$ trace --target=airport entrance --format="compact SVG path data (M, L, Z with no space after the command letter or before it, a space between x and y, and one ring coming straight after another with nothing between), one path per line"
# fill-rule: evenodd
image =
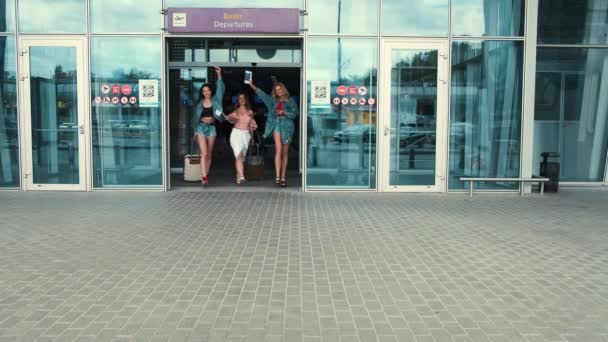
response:
M195 190L210 191L258 191L279 190L275 183L274 152L274 142L272 136L263 139L267 109L263 102L244 81L245 71L251 72L254 84L269 95L275 84L279 81L285 85L293 101L298 105L299 115L294 121L295 129L293 140L290 145L287 178L288 189L300 191L302 184L302 174L301 151L304 146L301 142L302 112L301 98L302 92L302 39L294 38L229 38L181 37L167 39L167 61L168 71L167 94L168 98L167 107L169 134L169 158L170 175L169 188L173 190L191 191ZM215 122L217 135L212 154L212 162L209 174L209 185L203 188L200 180L190 181L185 179L186 156L200 154L198 143L193 140L194 130L192 119L198 102L200 102L200 89L203 84L210 84L215 93L217 77L215 67L221 67L225 90L222 101L225 115L231 113L235 107L240 93L244 93L249 98L258 127L254 134L253 151L258 159L262 159L264 164L263 177L257 177L237 186L235 179L235 159L229 141L232 125L227 122Z

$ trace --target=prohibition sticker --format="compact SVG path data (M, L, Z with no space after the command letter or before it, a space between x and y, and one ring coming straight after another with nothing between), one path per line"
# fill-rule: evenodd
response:
M367 88L364 86L362 86L358 88L358 91L359 95L363 96L367 94Z
M356 105L358 101L357 102L357 98L351 98L350 100L350 104L352 105Z
M343 105L347 105L349 102L348 98L343 98L342 97L341 102Z
M366 99L362 97L362 98L359 99L359 104L362 105L366 105L367 101Z
M96 96L98 97L95 97L94 101L96 104L100 104L102 101L101 97L100 96Z
M369 98L368 100L368 104L370 105L374 105L375 103L375 99L373 98Z
M333 99L333 104L335 105L339 105L341 102L340 98L336 97Z
M121 91L121 87L118 85L113 85L111 88L112 95L113 94L120 94Z
M132 89L130 85L123 85L121 90L123 95L130 95L132 93Z
M113 97L111 101L112 101L112 104L118 104L120 101L121 100L117 97Z
M134 96L133 96L129 98L129 103L132 104L136 104L137 102L137 98Z
M129 103L129 98L127 97L122 97L120 100L123 105L125 105Z
M358 91L357 87L353 86L352 86L348 88L348 94L351 95L356 95Z
M342 85L337 88L337 91L338 95L343 96L347 94L347 87Z
M107 96L103 98L103 103L108 104L112 103L111 102L111 101L110 97L107 97Z
M108 94L110 91L110 86L106 84L105 84L101 86L101 92L104 94Z

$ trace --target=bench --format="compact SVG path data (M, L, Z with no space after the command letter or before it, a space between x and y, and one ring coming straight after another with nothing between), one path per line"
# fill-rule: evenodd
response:
M460 180L464 182L469 182L470 184L469 196L473 196L473 186L474 182L486 181L493 182L518 182L521 184L530 183L534 183L538 182L540 187L540 194L543 195L544 193L544 184L550 180L549 178L534 176L531 178L496 178L474 177L461 177ZM524 194L524 187L520 185L520 195L523 196Z

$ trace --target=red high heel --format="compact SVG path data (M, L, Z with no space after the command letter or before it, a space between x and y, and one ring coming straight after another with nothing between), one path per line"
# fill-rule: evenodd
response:
M201 176L201 181L203 185L208 185L208 176L203 176L202 178Z

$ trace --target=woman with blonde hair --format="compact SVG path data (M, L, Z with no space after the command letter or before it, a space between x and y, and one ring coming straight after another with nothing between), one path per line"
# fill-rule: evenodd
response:
M298 114L298 108L295 102L290 98L289 93L283 83L279 82L274 85L271 95L266 94L265 92L255 86L252 82L248 82L251 87L264 103L268 110L264 138L272 135L275 143L275 168L276 174L275 183L282 187L287 187L286 175L288 160L289 145L291 144L295 129L294 120Z

